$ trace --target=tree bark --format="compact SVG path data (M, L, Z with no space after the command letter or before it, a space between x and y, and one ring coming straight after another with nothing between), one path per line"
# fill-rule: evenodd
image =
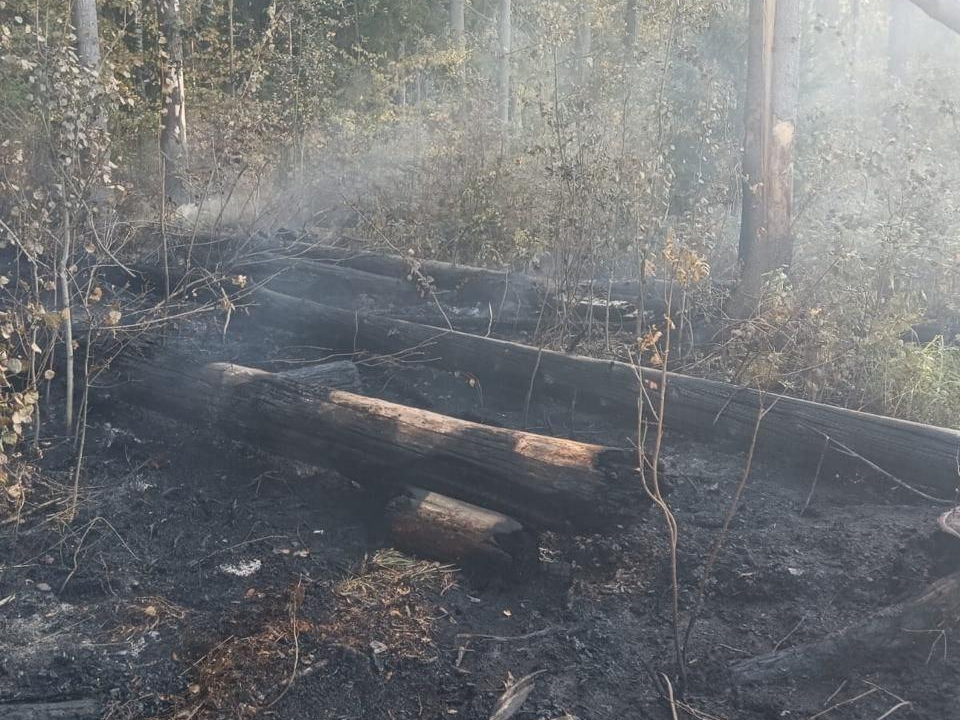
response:
M772 271L789 265L792 257L793 153L799 95L799 74L801 14L800 0L751 0L749 21L748 84L745 119L744 192L740 244L741 279L731 301L730 314L744 318L754 313L761 298L765 276Z
M251 318L262 325L295 333L304 342L345 350L365 350L383 355L405 352L408 362L422 356L436 367L473 374L487 392L506 392L523 402L530 387L534 398L548 396L585 406L635 415L639 401L647 409L656 409L661 382L660 371L619 362L574 356L504 341L328 307L266 290L257 292ZM733 440L745 450L749 446L761 400L767 410L759 433L759 451L812 464L818 460L826 435L833 440L824 467L845 467L850 463L848 452L839 450L841 444L908 484L934 489L948 497L953 497L960 482L956 459L960 441L960 432L889 418L768 393L761 396L755 390L668 372L665 427L711 440Z
M511 54L512 50L511 33L512 29L511 8L511 0L500 0L499 6L498 39L499 48L498 59L499 117L504 127L508 126L510 119L511 95Z
M764 58L769 43L765 16L768 4L767 0L750 0L748 22L748 43L744 125L742 208L739 249L739 259L742 270L740 293L745 296L759 296L761 278L754 276L754 270L750 265L751 255L757 252L762 241L763 225L762 181L764 149L764 135L768 88L766 80L766 68L769 58Z
M592 22L592 15L588 7L582 7L579 11L576 40L577 56L577 82L582 87L586 86L589 81L592 67L592 47L593 43Z
M412 488L394 499L387 505L386 518L392 542L399 549L422 557L441 561L458 563L470 568L499 571L536 563L536 546L534 537L517 521L503 514L418 488Z
M78 58L83 66L96 76L99 72L101 61L100 44L98 30L98 20L96 4L95 0L73 0L73 14L75 31L77 39L77 50Z
M793 252L793 232L794 146L799 105L800 61L802 14L801 0L778 0L774 28L773 59L771 90L771 129L768 137L769 143L768 167L764 180L764 187L769 187L766 227L768 242L773 246L773 267L785 268L791 264Z
M916 6L929 16L955 32L960 33L960 2L957 0L909 0Z
M163 192L165 196L178 203L188 200L185 174L188 154L185 87L184 78L184 61L179 0L157 0L158 22L160 29L161 45L160 49L162 74L160 151Z
M632 52L635 46L638 30L638 18L639 14L638 7L638 0L627 0L626 7L624 42L625 48L628 52Z
M954 573L935 582L918 595L906 601L888 608L838 633L819 640L736 663L732 669L734 680L741 684L765 682L782 678L818 678L833 675L847 675L869 663L895 658L900 659L909 654L927 654L960 624L960 573Z
M332 468L357 481L401 487L416 485L509 514L534 527L561 529L598 529L636 516L645 504L642 487L634 471L634 452L486 426L318 385L315 380L221 363L204 366L193 363L189 357L170 353L143 361L125 354L114 365L134 380L114 389L115 398L222 432L274 454Z

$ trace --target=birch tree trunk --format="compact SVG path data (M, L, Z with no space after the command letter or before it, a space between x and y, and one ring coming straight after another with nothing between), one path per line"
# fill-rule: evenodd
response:
M625 47L628 51L632 51L635 46L638 29L638 19L639 13L638 4L638 0L627 0L626 9L624 43Z
M511 50L511 0L500 0L498 37L499 49L498 87L499 91L499 117L505 128L509 125L510 117L511 80L510 76Z
M577 31L577 81L582 86L586 85L589 81L592 64L592 15L588 6L580 9Z
M185 172L188 155L186 109L183 62L182 25L180 14L179 0L157 0L158 17L161 44L162 84L160 148L163 189L165 196L179 202L186 200Z
M96 0L73 0L73 18L77 42L77 51L79 60L84 67L95 74L99 73L101 61Z

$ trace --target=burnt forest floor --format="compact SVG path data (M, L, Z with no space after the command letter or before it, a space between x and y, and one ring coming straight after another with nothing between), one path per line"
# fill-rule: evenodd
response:
M50 511L69 494L66 442L48 447L28 510L45 501L61 501L0 527L0 718L5 704L91 698L113 719L277 717L285 720L438 718L487 719L507 683L535 672L534 689L514 718L670 718L656 678L674 671L668 555L663 521L655 509L638 509L635 523L593 536L541 535L541 565L509 578L481 578L391 551L380 533L374 501L355 485L329 470L292 464L227 441L208 428L185 426L141 410L107 404L91 412L77 515L68 525ZM809 509L801 516L812 473L758 459L719 559L687 653L688 679L680 712L688 717L741 719L806 718L876 689L819 717L875 720L903 698L911 702L893 717L944 720L958 716L960 660L932 634L930 656L815 682L793 677L768 686L733 689L726 673L731 662L827 635L919 589L957 565L936 535L936 508L893 495L884 484L833 476L821 478ZM665 464L678 525L681 607L691 608L707 551L715 541L744 465L746 448L718 447L671 435L666 437ZM362 368L365 393L462 417L518 428L523 399L473 387L464 378L415 365L369 363ZM626 447L636 433L630 423L535 401L527 430ZM197 357L274 368L278 359L310 354L277 341L231 332L227 343L201 340L218 329L189 327L176 342L196 350Z

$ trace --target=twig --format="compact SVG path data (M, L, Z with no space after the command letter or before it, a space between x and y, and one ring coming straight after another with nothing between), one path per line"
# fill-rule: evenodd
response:
M826 453L829 448L832 439L828 436L825 436L823 448L820 456L814 477L807 497L803 507L800 511L799 515L803 515L808 508L811 502L820 476Z
M801 626L805 621L807 617L806 615L803 615L791 630L775 644L773 648L773 652L777 652L781 647Z
M953 501L941 498L934 497L915 488L898 478L894 475L837 440L831 438L821 431L814 429L815 432L823 437L828 439L845 453L852 457L857 458L876 471L880 473L902 488L923 498L936 503L952 505Z
M682 647L683 658L686 658L686 651L693 628L699 617L704 602L706 587L712 574L714 565L725 540L730 525L736 513L750 475L760 428L762 421L766 414L763 405L763 393L760 392L758 409L747 460L732 502L716 540L708 555L698 589L696 602L687 624Z
M903 700L894 706L877 718L877 720L884 720L892 715L893 713L902 708L912 706L911 702Z
M291 615L292 635L294 643L294 654L293 665L289 679L283 689L277 697L267 705L267 709L273 706L282 699L292 686L297 676L300 655L299 636L299 632L297 620L297 612L299 603L302 597L302 585L303 577L302 573L293 592L291 600Z
M542 358L543 348L542 344L539 349L534 367L532 371L528 388L525 398L523 412L523 428L527 427L528 414L534 389L536 379Z
M526 640L547 635L559 629L556 627L549 627L525 634L516 636L502 636L482 634L478 634L462 633L457 635L457 639L466 639L487 640L506 643Z
M73 350L72 319L68 271L71 249L71 215L69 209L64 209L64 230L63 245L59 270L60 289L63 296L61 300L62 310L62 322L64 326L65 340L66 384L65 413L65 423L68 435L73 426L73 403L74 381Z
M815 720L841 707L852 704L878 691L878 688L873 687L868 690L863 692L856 696L835 704L816 714L809 717L807 720Z
M672 720L678 720L677 707L674 695L673 686L669 678L665 673L661 673L661 675L666 684L668 693L667 700L668 700L671 712Z

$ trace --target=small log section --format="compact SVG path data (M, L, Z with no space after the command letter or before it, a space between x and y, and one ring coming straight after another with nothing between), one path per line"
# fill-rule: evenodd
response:
M960 625L960 573L954 573L935 582L920 594L902 603L885 609L865 620L826 638L736 663L732 668L733 679L739 684L758 683L788 677L820 678L835 675L846 675L869 663L901 657L906 653L934 656L930 652L940 643L946 643L946 636Z
M386 521L392 541L397 548L423 557L448 562L455 562L471 568L498 570L536 562L536 546L532 535L526 532L519 522L503 514L419 488L411 488L387 504Z
M167 352L147 360L121 354L113 366L134 379L112 390L114 397L194 424L216 428L231 437L275 454L329 467L358 482L394 484L400 488L419 486L509 514L532 527L559 529L596 529L636 516L646 503L639 479L635 476L633 452L477 424L320 385L316 378L270 372L224 363L200 365L189 357Z
M641 399L647 409L654 409L661 382L660 370L638 369L627 363L568 355L507 341L467 334L399 320L342 310L263 289L255 294L251 316L256 322L292 332L303 340L334 350L365 351L386 355L413 352L436 367L472 373L485 388L511 390L522 400L533 381L536 392L584 405L635 412ZM786 456L802 462L816 463L827 436L832 440L826 461L828 466L850 462L849 450L907 483L934 489L947 499L955 496L959 483L960 432L787 397L714 381L668 372L665 424L668 428L711 439L729 439L748 447L761 401L766 409L759 436L759 449L764 453Z

